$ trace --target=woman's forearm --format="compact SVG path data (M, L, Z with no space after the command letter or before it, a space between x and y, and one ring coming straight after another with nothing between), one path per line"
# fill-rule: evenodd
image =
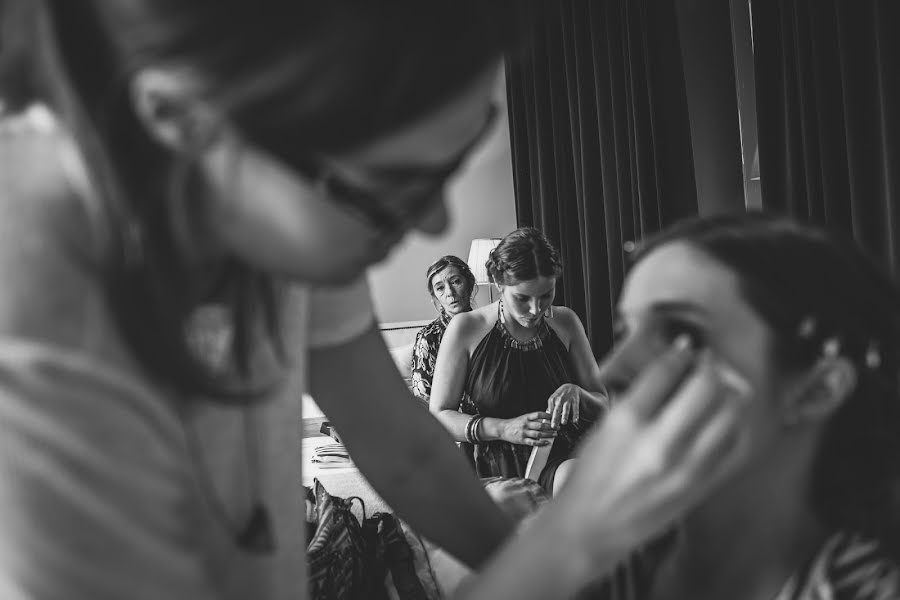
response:
M506 421L503 419L487 417L481 421L479 429L479 436L481 441L503 440L503 426Z
M420 409L399 376L378 330L373 327L358 339L339 345L317 349L309 354L310 390L329 419L336 426L360 472L397 515L419 532L470 566L479 567L511 531L512 524L485 492L480 481L441 423L428 411ZM365 397L360 399L360 382L366 382Z
M592 392L580 387L580 400L583 406L587 405L589 407L599 409L610 409L610 398L605 392Z
M417 531L472 567L477 568L496 550L512 531L513 523L491 500L455 445L451 443L442 427L424 411L416 411L407 425L417 431L416 444L408 450L406 464L397 464L393 470L394 476L389 483L383 480L377 489L392 508ZM453 493L435 494L438 489L453 490Z
M439 422L444 426L454 440L459 442L466 441L466 428L473 415L447 409L434 413Z
M610 398L605 392L593 392L580 388L579 402L580 406L581 418L585 418L589 421L595 421L604 415L611 407Z
M439 412L436 416L445 426L456 441L468 441L466 438L466 430L470 420L475 416L451 410L446 410ZM478 422L477 436L478 440L482 442L498 440L503 440L503 429L504 419L485 417Z
M550 502L528 526L511 536L480 572L467 580L453 596L453 600L479 600L485 598L500 600L537 600L572 597L592 580L611 571L626 553L625 549L611 548L606 557L586 552L578 542L577 521L566 515L564 511Z

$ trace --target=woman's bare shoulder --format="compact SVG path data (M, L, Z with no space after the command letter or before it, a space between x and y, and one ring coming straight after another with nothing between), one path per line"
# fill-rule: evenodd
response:
M553 306L553 318L548 321L551 322L555 322L567 327L581 326L581 321L576 312L565 306Z
M574 335L576 335L579 329L583 330L583 326L577 314L570 308L563 306L553 306L553 314L552 318L548 318L547 322L560 338L563 343L568 347Z
M451 328L455 331L454 336L461 340L464 344L469 345L472 341L477 341L484 337L490 330L493 326L496 319L497 309L496 304L491 304L486 306L476 308L471 311L456 315L451 321L448 327L448 334Z

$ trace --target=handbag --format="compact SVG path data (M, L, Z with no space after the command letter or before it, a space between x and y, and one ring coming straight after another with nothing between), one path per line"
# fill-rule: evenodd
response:
M358 497L342 498L330 495L316 478L312 488L307 488L307 522L309 534L307 553L310 597L315 600L429 600L416 572L413 553L396 518L388 513L377 513L366 519L364 502ZM360 503L363 518L361 524L352 511L354 501Z

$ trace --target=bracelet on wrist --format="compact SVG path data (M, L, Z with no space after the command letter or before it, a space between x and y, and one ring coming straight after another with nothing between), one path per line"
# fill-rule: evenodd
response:
M478 415L473 415L468 419L465 429L465 439L468 443L472 444L476 443L473 432L475 423L477 423Z
M480 443L484 441L482 434L483 432L479 434L479 428L483 425L484 417L479 416L473 425L472 430L472 436L476 443Z

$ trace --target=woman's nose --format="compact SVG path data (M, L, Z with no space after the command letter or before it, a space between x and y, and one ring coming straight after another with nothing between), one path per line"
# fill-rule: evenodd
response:
M622 341L615 345L604 359L600 362L600 382L612 393L621 393L625 391L640 371L648 365L659 354L646 341L638 338L631 338Z

